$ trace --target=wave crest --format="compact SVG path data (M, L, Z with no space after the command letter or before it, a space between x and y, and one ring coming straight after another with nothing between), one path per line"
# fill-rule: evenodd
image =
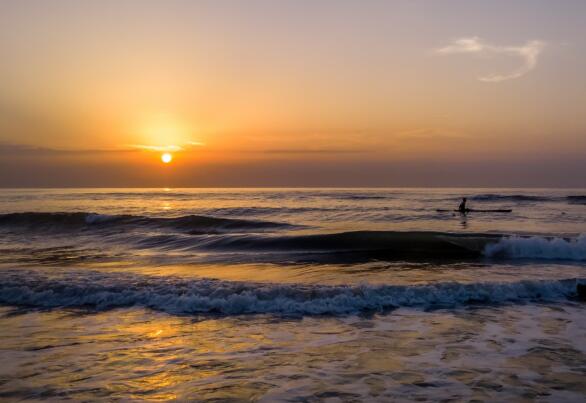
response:
M167 227L197 233L201 232L210 233L226 231L236 231L253 232L257 230L275 229L289 227L295 227L290 224L256 220L231 219L197 215L190 215L178 217L153 217L129 215L111 215L82 212L57 212L53 213L35 212L0 214L0 227L17 227L29 230L55 230L88 229L105 228L118 226L130 228L135 227Z
M202 279L186 279L171 277L151 277L125 273L112 274L91 272L68 273L67 277L48 277L37 272L22 270L1 273L0 290L0 304L55 308L72 307L83 307L101 310L133 306L137 306L175 314L204 314L208 313L228 315L246 314L330 315L349 314L364 311L381 311L401 307L454 307L472 304L495 304L538 301L554 301L577 297L577 284L584 283L585 279L540 280L505 283L439 283L426 285L336 286L316 285L247 283Z
M586 261L586 234L583 234L576 238L542 237L535 236L531 237L525 237L515 236L503 238L496 243L486 245L484 251L484 255L488 257L521 258L563 260Z

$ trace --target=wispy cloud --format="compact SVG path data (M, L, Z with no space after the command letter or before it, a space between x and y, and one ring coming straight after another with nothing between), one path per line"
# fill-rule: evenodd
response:
M160 146L144 145L136 144L134 145L129 145L129 147L136 149L148 151L165 152L173 152L182 151L184 147L173 145L164 146Z
M63 155L86 154L118 153L132 152L136 152L136 149L90 149L84 148L80 149L70 148L51 148L47 147L23 144L17 144L0 142L0 155L12 156L35 155Z
M473 54L485 56L506 55L518 57L522 59L523 63L520 67L509 73L505 74L491 74L479 77L478 80L486 82L498 82L518 78L523 76L535 68L537 64L539 56L545 47L545 42L538 40L532 40L527 42L521 46L499 46L488 43L477 37L466 37L464 38L456 39L447 46L435 49L435 53L444 55L457 54Z
M143 151L164 152L177 152L189 150L190 148L204 146L204 143L192 141L181 146L173 145L162 146L142 145L139 144L122 146L118 148L103 149L81 148L55 148L36 145L8 143L0 141L0 155L5 156L29 156L33 155L38 156L66 155L85 154L131 153Z
M348 154L367 153L371 150L359 149L303 149L287 148L285 149L270 149L262 150L261 152L269 154Z
M460 141L469 138L470 136L461 130L429 127L424 127L422 128L418 128L396 132L395 137L401 140L435 140L439 141L454 140Z
M170 145L162 146L144 145L136 144L127 146L134 149L149 151L162 152L175 152L184 151L187 149L194 147L200 147L205 145L204 143L196 141L190 141L183 145Z

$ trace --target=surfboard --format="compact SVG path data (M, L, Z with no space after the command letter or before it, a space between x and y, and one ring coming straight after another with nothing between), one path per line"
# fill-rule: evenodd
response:
M511 213L513 209L466 209L465 212L467 213L471 212L490 213ZM436 209L437 212L461 212L460 210L454 209L456 210L442 209Z

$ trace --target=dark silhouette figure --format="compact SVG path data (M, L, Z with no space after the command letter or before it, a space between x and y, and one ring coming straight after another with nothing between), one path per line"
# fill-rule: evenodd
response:
M467 211L466 205L467 199L464 197L458 208L458 211L461 213L466 213Z

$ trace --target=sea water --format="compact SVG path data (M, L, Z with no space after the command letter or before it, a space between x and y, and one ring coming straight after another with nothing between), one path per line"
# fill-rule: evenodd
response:
M391 400L582 401L586 398L586 308L576 290L586 279L586 189L34 189L0 189L0 400L132 400L387 401ZM513 209L512 213L437 212L456 208L461 197L468 197L470 209Z

